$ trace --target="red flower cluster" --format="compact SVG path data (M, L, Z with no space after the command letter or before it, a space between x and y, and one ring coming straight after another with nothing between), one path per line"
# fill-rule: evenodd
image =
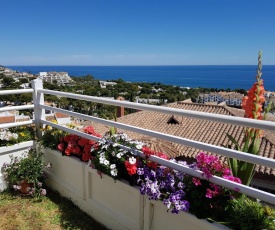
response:
M95 144L95 141L84 138L78 136L73 134L70 134L60 138L60 143L57 147L57 149L61 151L64 154L68 156L70 155L74 155L78 157L83 161L87 161L92 158L91 157L91 153L90 153L92 145ZM92 126L87 126L83 131L88 134L98 137L100 137L100 134L96 133L93 128Z
M169 160L169 157L165 154L160 152L156 152L149 148L145 146L142 147L142 152L145 154L146 158L147 158L152 155L154 155L164 159ZM147 165L149 167L155 169L157 168L158 164L154 162L148 161L146 162L148 162Z
M137 162L136 162L132 164L127 160L124 162L125 168L126 168L129 175L131 176L135 174L136 174L137 170Z

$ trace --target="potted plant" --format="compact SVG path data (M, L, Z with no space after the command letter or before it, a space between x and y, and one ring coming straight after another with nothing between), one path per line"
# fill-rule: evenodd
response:
M36 197L46 196L46 191L43 187L43 184L46 178L46 177L43 171L44 167L50 168L51 164L45 165L43 161L43 152L33 149L29 149L22 155L24 156L18 157L10 156L11 160L10 163L4 163L3 167L5 179L8 183L10 188L17 190L19 190L21 194L26 195L30 195Z

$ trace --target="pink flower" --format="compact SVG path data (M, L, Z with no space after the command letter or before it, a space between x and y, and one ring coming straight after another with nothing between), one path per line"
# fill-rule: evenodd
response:
M214 169L218 172L219 172L223 169L223 165L219 162L218 161L214 162L212 166L213 166Z
M193 177L192 182L197 186L201 185L201 183L200 179L196 178L194 178Z
M240 183L241 185L242 181L237 177L236 177L229 175L230 176L224 175L223 178L224 178L231 181L238 183Z
M211 200L212 196L212 191L209 189L207 189L206 192L206 197L210 198Z
M202 174L204 177L205 175L207 179L209 179L213 176L212 175L208 168L205 167L201 169L203 173Z
M223 176L227 176L231 175L231 170L227 167L223 169Z

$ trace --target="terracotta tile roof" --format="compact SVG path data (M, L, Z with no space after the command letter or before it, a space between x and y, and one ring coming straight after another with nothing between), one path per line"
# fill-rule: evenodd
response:
M219 146L226 146L231 143L226 136L227 133L233 136L241 144L244 136L243 135L244 127L216 122L184 117L172 116L167 114L163 114L155 112L145 111L140 111L117 119L117 122L165 133L189 139ZM193 160L201 150L186 146L162 140L136 133L122 130L117 130L126 132L131 138L144 141L148 146L157 151L161 151L167 154L171 157L179 157L189 161ZM239 116L243 117L244 113L243 110L231 108L226 106L197 104L180 102L176 103L168 104L167 107L211 113L233 116ZM260 146L260 155L268 158L275 159L275 135L270 131L265 131ZM257 166L256 169L257 174L261 174L267 176L272 176L274 182L275 180L275 169L271 169L266 167ZM92 123L96 131L102 134L106 133L110 128L101 124ZM220 156L220 159L226 162L226 157ZM167 122L173 118L176 122Z
M15 116L1 116L0 119L0 124L9 123L14 123L15 121Z
M57 112L55 114L56 119L57 118L64 118L71 117L69 115Z

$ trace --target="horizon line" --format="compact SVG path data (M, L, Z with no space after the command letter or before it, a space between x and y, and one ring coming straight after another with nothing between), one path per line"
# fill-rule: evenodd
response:
M45 66L66 66L71 67L80 66L87 67L85 66L96 67L149 67L153 66L160 67L177 66L257 66L257 64L190 64L188 65L2 65L3 67L16 66L38 66L36 67ZM261 66L275 66L274 64L265 64Z

